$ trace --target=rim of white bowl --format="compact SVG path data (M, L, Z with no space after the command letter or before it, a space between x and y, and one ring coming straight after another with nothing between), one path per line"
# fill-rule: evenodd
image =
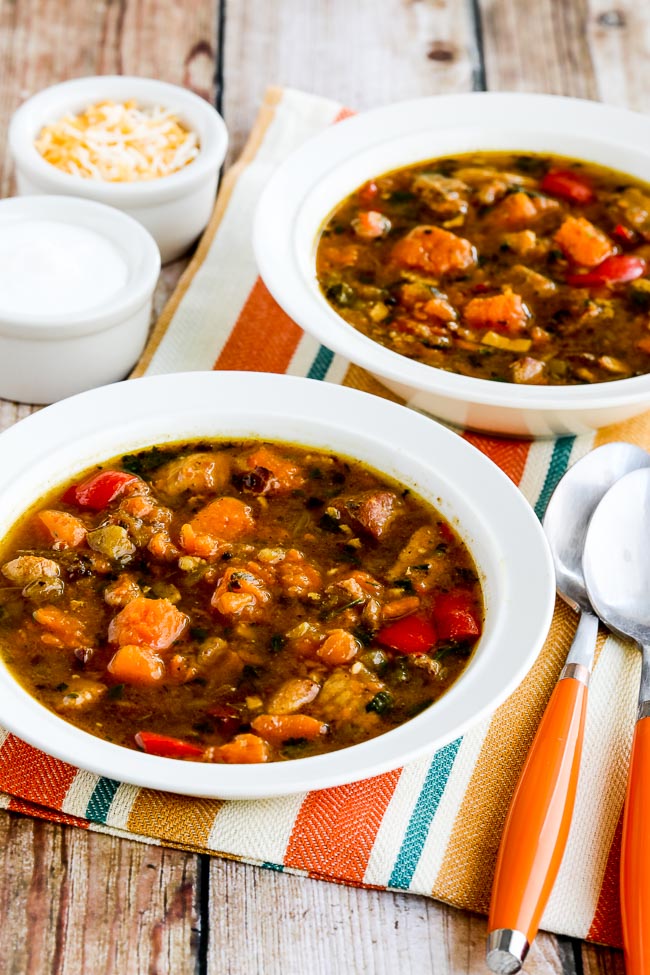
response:
M486 630L470 663L457 682L431 707L400 727L368 742L320 756L259 766L208 765L158 758L110 744L75 728L32 699L0 661L0 722L24 740L65 761L118 781L191 795L227 798L259 798L304 792L359 780L393 769L454 739L498 706L519 683L536 658L548 630L554 606L554 572L546 538L534 512L509 478L477 449L435 421L367 393L303 378L251 373L205 372L149 377L95 389L60 402L26 418L0 435L0 532L4 533L17 517L49 489L93 463L151 444L201 437L264 437L276 430L275 438L334 450L373 464L372 457L390 458L381 466L390 476L402 470L401 480L435 503L446 517L462 516L458 528L476 558L486 598Z
M228 132L223 118L211 104L188 89L152 78L123 75L99 75L69 80L45 89L27 99L16 111L10 121L8 136L9 148L17 167L23 169L34 182L54 193L77 194L115 205L144 207L153 206L184 195L205 178L214 174L222 166L228 146ZM135 181L131 183L113 183L89 179L60 171L42 157L35 147L34 140L44 125L56 121L69 112L78 112L92 103L106 98L119 99L134 99L144 105L161 105L175 112L199 137L199 153L191 163L175 173L149 181Z
M650 177L650 117L632 111L583 99L554 95L504 92L475 92L462 94L429 96L371 109L330 126L294 151L274 172L260 197L254 220L253 245L260 274L273 297L292 318L326 346L381 377L426 392L438 393L452 400L513 410L568 411L574 413L650 401L650 375L582 386L527 386L462 376L409 359L369 339L342 319L319 292L315 272L315 245L318 231L335 205L365 181L390 170L435 157L436 152L420 153L388 166L367 167L314 223L310 255L295 240L307 204L320 185L356 158L388 145L397 146L414 137L434 137L456 132L467 142L470 132L507 131L505 149L566 155L566 140L570 137L620 153L642 157L647 165L646 182ZM479 134L475 151L499 150L499 140L486 147ZM547 149L533 149L531 143L548 140ZM456 148L437 154L446 155L473 150Z
M47 195L30 195L0 199L0 224L19 223L30 218L74 225L95 231L110 242L125 260L128 266L128 277L123 286L107 299L98 305L70 313L13 313L4 316L0 309L0 335L39 340L50 340L98 332L133 313L151 298L160 273L161 263L160 251L152 235L136 220L119 209L87 198Z

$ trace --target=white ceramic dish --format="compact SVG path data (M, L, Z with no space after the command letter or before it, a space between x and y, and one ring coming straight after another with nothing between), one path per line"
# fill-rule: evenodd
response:
M593 161L650 181L650 117L588 101L546 95L475 93L419 99L372 110L330 127L293 153L272 176L260 201L254 227L255 253L264 282L284 310L328 347L369 370L412 405L456 425L510 436L547 437L584 432L628 418L650 407L650 375L588 386L548 387L499 383L457 375L411 360L377 344L347 324L328 304L319 290L315 274L315 245L321 225L335 206L366 180L390 170L442 155L481 150L517 150L554 153Z
M477 450L447 429L416 413L355 390L309 380L266 374L209 372L158 376L106 387L66 400L28 418L0 435L0 538L28 506L73 472L126 451L187 438L211 437L280 439L337 451L372 465L418 491L454 523L472 551L480 571L486 605L485 631L466 671L443 697L419 716L379 738L331 754L259 766L208 765L158 758L110 744L80 731L37 703L23 690L0 661L0 723L30 743L66 761L121 781L191 795L252 799L318 789L365 778L396 767L451 740L498 705L516 687L534 661L549 627L554 601L554 577L549 550L538 520L510 480Z
M165 263L183 254L206 228L214 203L219 170L224 160L228 142L227 130L219 113L205 100L183 88L152 79L129 76L93 76L64 82L44 90L28 99L13 115L9 129L9 146L16 168L18 194L50 193L80 196L120 208L144 225L156 240ZM175 112L181 121L198 135L200 146L199 155L185 168L168 176L146 182L116 183L102 182L65 173L46 161L35 148L34 141L44 125L57 121L65 114L74 114L103 99L121 102L133 98L142 106L161 105Z
M160 271L160 256L155 241L139 223L118 210L92 201L61 196L11 198L0 201L0 228L30 224L32 220L87 229L102 238L126 267L126 280L117 290L98 303L76 311L63 312L54 306L41 312L3 314L0 297L0 396L11 400L39 404L46 404L88 389L124 378L137 360L144 346L151 320L152 297Z

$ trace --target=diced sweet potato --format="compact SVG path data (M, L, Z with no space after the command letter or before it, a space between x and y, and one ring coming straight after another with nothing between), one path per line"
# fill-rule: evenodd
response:
M556 201L546 197L532 197L524 192L516 192L508 195L496 205L490 216L490 221L494 226L508 230L523 230L535 222L539 216L552 210L557 210L559 205Z
M358 246L354 244L347 244L343 245L331 245L323 248L320 258L323 269L341 268L353 266L356 264L359 258L360 250Z
M228 744L206 750L206 756L210 761L232 764L249 764L267 762L270 756L268 744L259 735L249 734L236 735Z
M166 650L183 634L188 622L188 617L177 609L168 599L149 599L141 596L128 603L109 625L108 636L110 642L125 645L147 646L155 650Z
M262 580L251 571L233 566L227 569L218 584L211 601L212 607L226 617L236 617L243 620L249 620L258 618L265 605L270 601L271 597Z
M137 582L135 577L129 573L121 573L116 580L108 584L104 592L104 600L109 606L122 608L135 599L142 595L140 587Z
M43 534L55 550L73 548L82 545L86 537L86 528L82 521L70 513L53 509L39 512L35 517L41 528Z
M615 246L605 233L583 217L568 216L555 234L554 239L564 253L573 263L585 267L595 267L616 251Z
M425 302L422 308L423 313L429 317L437 319L442 322L454 321L457 317L457 313L455 309L447 299L443 297L433 297Z
M171 562L178 558L181 553L177 547L172 541L167 531L163 530L154 533L147 543L147 549L156 560L163 562Z
M192 524L188 523L182 526L180 534L180 543L183 549L187 554L199 557L205 559L209 559L216 556L221 546L219 540L212 535L196 532Z
M357 654L360 648L358 640L350 633L343 629L336 629L331 632L317 649L316 656L329 666L339 666L350 662Z
M302 487L305 482L305 476L303 470L293 461L283 456L276 450L264 444L242 458L239 468L241 474L238 480L244 490L249 490L253 493L261 494L278 495L288 494ZM257 479L250 476L255 473L259 473Z
M322 587L322 580L320 572L303 558L302 554L294 550L290 550L283 561L278 564L277 569L278 581L288 596L300 597L304 596L311 592L319 592Z
M301 739L312 740L328 733L328 725L312 717L301 714L273 715L269 714L261 714L251 722L252 729L263 738L273 744L278 745L290 739Z
M464 310L464 319L467 325L472 328L487 328L506 331L511 334L515 334L523 330L529 317L529 312L520 295L513 292L509 291L499 295L473 298L466 306Z
M465 270L473 266L476 261L476 251L470 241L455 234L435 226L422 225L413 229L393 246L391 253L391 260L400 267L412 268L437 277Z
M88 645L90 641L85 629L78 619L71 614L53 605L40 606L33 614L33 618L47 631L41 637L42 642L48 645L68 649L77 649Z
M108 665L108 671L116 681L128 684L148 686L154 685L162 681L165 676L165 664L161 657L150 647L139 645L124 644L112 657Z
M211 502L197 513L189 524L196 535L209 535L218 540L230 541L241 537L252 531L255 526L251 508L243 502L238 499L230 497L221 497Z

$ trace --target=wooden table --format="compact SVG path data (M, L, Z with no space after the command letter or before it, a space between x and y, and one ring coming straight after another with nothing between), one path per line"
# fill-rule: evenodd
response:
M547 92L594 98L650 112L650 5L642 0L182 0L0 0L0 127L4 138L10 114L27 95L64 78L101 73L138 73L182 84L217 102L231 132L230 161L239 153L267 83L281 83L332 96L357 109L414 96L489 88ZM416 896L355 889L294 877L223 860L138 844L4 813L0 814L0 970L7 975L141 975L190 975L336 975L458 975L484 972L485 920ZM621 953L542 933L531 950L527 972L589 975L624 972ZM156 296L161 309L185 263L166 267ZM30 408L0 401L0 428L30 413ZM5 197L13 192L11 167L6 154L0 154L0 192Z

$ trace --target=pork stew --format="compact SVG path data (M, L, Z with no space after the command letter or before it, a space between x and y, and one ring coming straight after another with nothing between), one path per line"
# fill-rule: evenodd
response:
M318 282L328 302L349 324L391 350L425 364L475 378L535 385L579 385L627 378L650 373L650 186L621 173L573 159L530 154L485 152L432 160L388 173L363 185L336 208L322 228L316 258Z
M101 739L164 757L219 763L248 763L295 759L350 746L391 730L429 706L460 676L481 633L483 608L480 582L472 557L452 526L430 505L408 489L349 458L288 444L210 441L156 447L111 460L44 498L23 517L0 547L0 653L13 674L33 697L68 721Z

